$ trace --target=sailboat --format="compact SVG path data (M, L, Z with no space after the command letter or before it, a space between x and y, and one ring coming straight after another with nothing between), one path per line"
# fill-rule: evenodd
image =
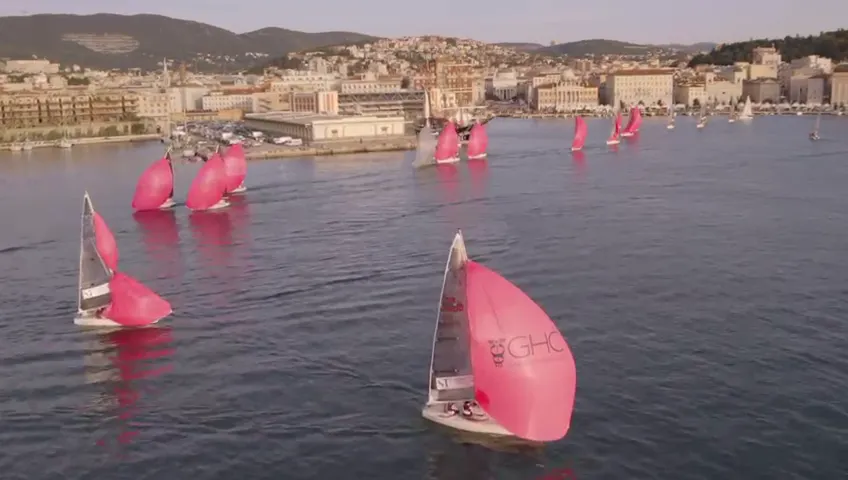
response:
M820 131L821 110L820 109L817 115L816 120L813 131L809 134L809 138L811 141L815 141L820 139L819 131Z
M642 122L642 118L641 111L638 107L632 107L630 110L628 123L624 130L620 133L622 137L629 137L633 136L638 132Z
M673 104L668 106L669 114L669 118L668 123L666 129L671 130L675 128L675 111L674 106Z
M455 124L450 120L444 127L438 139L435 151L435 160L437 164L443 164L459 162L459 140Z
M622 120L622 116L620 112L618 112L615 118L612 131L610 136L606 143L608 145L618 145L620 142L621 126Z
M23 144L22 146L22 150L25 151L31 151L33 148L33 143L28 139L26 139Z
M696 124L696 128L701 129L703 129L706 125L708 121L708 119L706 109L706 103L702 103L700 109L699 120L697 126Z
M246 191L244 183L247 171L247 166L245 153L242 144L236 144L229 147L223 154L223 161L226 173L226 188L228 194L236 194Z
M739 120L744 121L750 121L753 117L752 106L750 96L747 96L741 113L738 118Z
M112 298L111 289L109 284L113 277L113 271L108 268L97 247L95 212L87 191L84 196L81 223L78 292L78 304L77 315L74 320L74 324L86 326L116 326L115 322L103 317L99 313L111 304Z
M417 139L416 158L413 164L414 167L418 168L429 165L433 165L435 162L435 154L437 141L430 126L429 118L426 118L424 127L419 131Z
M488 138L485 126L475 121L470 131L470 135L466 152L469 160L486 158L487 156Z
M132 208L136 211L143 211L167 209L174 206L174 173L172 160L169 151L159 160L150 165L140 176L135 191L132 202Z
M57 145L60 148L65 149L69 149L73 147L73 144L68 137L67 127L63 125L62 137Z
M494 271L468 258L461 230L455 234L445 270L433 343L429 379L428 398L421 416L438 424L464 432L503 437L512 437L531 442L550 442L564 438L570 426L576 387L576 368L570 349L557 328L544 311L523 292Z
M229 206L229 202L225 199L226 189L226 173L224 164L220 154L216 152L210 156L208 160L201 166L191 185L187 195L186 206L193 211L215 210Z
M81 222L81 240L78 289L78 303L77 314L74 319L74 324L90 327L136 327L152 325L172 313L170 304L138 281L124 273L117 271L119 253L115 240L105 221L94 209L88 191L84 195Z
M735 123L738 111L738 105L734 96L731 100L730 107L729 106L730 111L729 114L728 123Z
M587 134L587 126L583 118L578 115L575 119L575 129L571 150L573 152L581 151L584 146L586 140Z

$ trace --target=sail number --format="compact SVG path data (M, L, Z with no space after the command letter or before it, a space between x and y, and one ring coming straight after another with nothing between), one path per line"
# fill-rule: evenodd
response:
M437 390L449 390L473 387L474 384L472 375L463 375L465 376L445 377L436 378L435 381Z
M110 289L108 283L82 290L82 299L89 299L105 295L110 293Z

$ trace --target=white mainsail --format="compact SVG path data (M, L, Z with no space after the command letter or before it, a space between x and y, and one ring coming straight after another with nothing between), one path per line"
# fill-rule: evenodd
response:
M97 250L94 223L94 209L87 191L84 196L83 209L81 219L81 235L79 267L78 298L78 313L82 315L93 313L99 309L107 306L111 301L111 291L109 285L112 274Z
M417 138L416 158L412 165L417 168L435 164L435 153L438 141L433 132L428 121L420 131Z
M428 404L448 402L459 402L474 399L474 393L469 346L469 332L465 288L466 284L465 265L468 259L463 237L458 231L454 238L446 266L439 303L439 308L433 341L429 381L429 391Z
M742 112L739 117L740 120L748 120L753 118L752 106L750 96L747 96Z

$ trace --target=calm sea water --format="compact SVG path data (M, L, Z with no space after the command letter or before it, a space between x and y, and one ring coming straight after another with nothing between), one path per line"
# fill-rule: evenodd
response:
M129 205L137 175L162 153L158 145L75 148L72 152L42 151L0 157L0 369L0 471L9 479L534 479L557 469L570 469L576 479L841 479L848 471L848 295L848 118L824 118L820 143L806 140L812 117L770 117L732 126L718 119L699 133L693 119L681 118L678 130L667 131L662 120L647 120L641 135L612 152L602 145L610 127L607 120L590 120L590 143L581 162L567 153L573 122L500 120L490 124L491 158L486 162L412 171L413 152L250 163L247 196L224 213L190 215L184 206L171 213L134 218ZM578 366L578 395L571 433L539 452L502 451L460 442L420 419L442 269L455 229L464 229L470 254L516 283L546 309L570 342ZM176 313L157 329L100 334L83 332L72 324L77 270L80 202L85 188L117 236L121 268L171 300ZM183 199L197 165L177 165L177 198Z

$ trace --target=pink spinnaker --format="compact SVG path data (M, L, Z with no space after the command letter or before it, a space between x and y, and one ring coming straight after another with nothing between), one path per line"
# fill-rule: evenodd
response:
M621 133L621 129L622 117L620 111L616 116L612 133L608 141L614 141L619 139Z
M173 169L170 157L166 156L151 164L140 176L136 187L132 202L132 208L137 211L156 210L160 208L168 199L173 197L174 181Z
M223 155L223 162L225 167L226 177L226 188L227 192L231 192L243 184L247 173L247 166L245 153L241 144L235 144L227 149Z
M637 107L633 107L630 111L630 117L628 123L623 132L629 135L634 134L638 132L642 122L642 117L641 110Z
M217 204L224 196L226 189L226 174L223 160L219 154L215 153L209 159L199 170L192 183L187 195L186 206L190 209L195 211L206 210Z
M469 259L466 265L467 279L466 289L472 366L475 386L475 398L484 411L508 431L521 438L541 442L555 441L565 436L569 429L576 389L576 366L570 350L558 329L543 310L518 288L495 272Z
M456 125L450 120L445 126L439 135L434 156L437 163L446 162L453 162L458 157L459 149L459 142L458 135L456 131Z
M475 122L470 131L470 136L467 147L467 154L469 159L479 159L487 157L488 138L485 126L477 122Z
M107 318L123 326L131 327L146 326L157 322L172 312L171 305L147 287L125 273L115 272L109 283L112 294L112 302L106 309L103 315Z
M582 149L585 143L587 135L587 125L582 117L579 116L575 118L575 131L571 149L574 151L578 151Z
M106 267L113 271L117 270L119 254L115 238L105 221L95 210L93 216L96 249L105 263Z

